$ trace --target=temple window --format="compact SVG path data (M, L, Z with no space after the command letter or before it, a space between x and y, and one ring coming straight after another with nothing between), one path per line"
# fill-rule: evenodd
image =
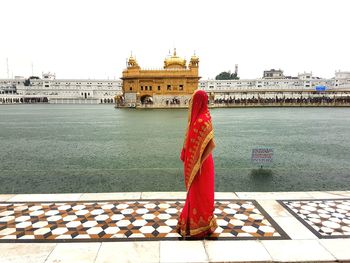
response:
M160 86L158 86L158 91L160 91Z
M129 90L132 91L132 87L130 87Z
M179 85L179 90L183 91L181 90L183 90L183 85Z
M149 86L149 90L152 91L152 86Z
M141 86L141 91L143 91L143 86Z
M171 85L167 85L167 90L171 90Z
M148 86L145 86L145 90L148 90Z

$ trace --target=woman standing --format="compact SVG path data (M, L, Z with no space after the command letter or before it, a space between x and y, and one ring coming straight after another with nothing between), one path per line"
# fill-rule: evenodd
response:
M212 156L212 151L215 146L213 139L214 138L211 117L208 108L208 96L205 91L197 90L193 95L190 101L188 116L188 124L184 144L181 155L181 159L184 163L184 170L185 184L187 192L186 202L179 218L177 228L178 232L184 237L202 238L214 232L217 226L213 211L214 213L214 164Z

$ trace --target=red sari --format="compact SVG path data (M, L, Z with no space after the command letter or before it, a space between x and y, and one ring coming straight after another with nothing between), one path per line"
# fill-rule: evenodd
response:
M177 228L178 232L184 237L189 237L202 238L214 232L217 226L216 220L213 213L214 211L214 164L211 152L215 146L213 139L214 138L211 117L207 106L208 96L205 91L197 90L193 95L190 103L189 110L188 125L183 149L181 155L181 159L184 163L184 171L185 183L187 191L187 196L186 201L178 221Z

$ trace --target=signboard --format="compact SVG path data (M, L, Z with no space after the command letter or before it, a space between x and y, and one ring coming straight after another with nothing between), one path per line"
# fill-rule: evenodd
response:
M271 148L254 148L256 149L252 149L252 153L251 160L254 164L258 164L260 165L265 164L272 163L273 159L273 149Z
M321 92L326 90L327 87L325 86L319 85L315 87L316 91L317 91Z

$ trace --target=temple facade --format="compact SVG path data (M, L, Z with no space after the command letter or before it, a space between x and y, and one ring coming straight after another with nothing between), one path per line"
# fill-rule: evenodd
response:
M198 74L199 58L193 54L187 66L186 60L176 55L176 49L174 49L173 55L165 59L163 69L155 70L142 69L132 55L128 60L127 67L122 74L122 88L123 94L116 97L116 101L117 107L187 107L189 99L193 93L198 87L200 78Z

